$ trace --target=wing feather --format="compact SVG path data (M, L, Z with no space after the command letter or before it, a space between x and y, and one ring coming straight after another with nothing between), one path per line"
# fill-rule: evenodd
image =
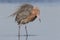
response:
M25 5L22 5L18 11L17 15L16 16L15 21L20 22L21 20L26 18L30 15L33 8L33 5L27 4L23 4Z

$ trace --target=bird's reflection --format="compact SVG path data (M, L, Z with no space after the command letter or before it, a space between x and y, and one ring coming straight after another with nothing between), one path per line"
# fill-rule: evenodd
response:
M21 36L27 37L24 39L27 40L28 40L28 37L31 36L40 36L38 35L18 35L18 40L21 40Z
M20 40L20 35L18 35L18 40Z
M28 36L26 36L26 40L28 40Z
M28 38L28 35L22 35L18 35L18 40L20 40L20 38L21 36L25 36L26 37L25 40L29 39Z

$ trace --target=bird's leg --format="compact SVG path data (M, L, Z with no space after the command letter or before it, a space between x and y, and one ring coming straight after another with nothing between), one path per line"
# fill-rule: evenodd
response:
M20 40L20 26L19 24L18 31L18 40Z
M27 36L28 36L27 27L25 24L26 35Z
M19 24L18 32L18 36L20 36L20 26Z

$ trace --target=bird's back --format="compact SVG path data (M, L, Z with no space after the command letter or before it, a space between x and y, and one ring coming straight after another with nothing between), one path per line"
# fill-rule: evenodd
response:
M17 16L16 14L15 22L16 20L19 25L21 21L21 20L25 19L30 15L33 8L33 6L29 4L25 4L19 7L21 8L17 11Z

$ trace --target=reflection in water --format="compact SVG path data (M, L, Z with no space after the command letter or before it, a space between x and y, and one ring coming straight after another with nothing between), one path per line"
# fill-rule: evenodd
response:
M20 40L21 40L21 37L25 40L29 40L30 37L36 37L40 35L32 35L34 34L28 35L22 35L18 36L20 35L10 34L3 34L5 35L0 35L0 38L4 39L5 38L10 40L11 38L12 40L15 39L15 40L17 39L15 38L19 38L16 40ZM24 38L25 38L26 39L24 39Z
M27 38L25 40L29 39L28 38L28 36L39 36L37 35L28 35L27 28L27 26L25 24L26 35L20 35L20 28L21 28L19 24L18 33L18 40L22 39L21 38L21 36L25 36Z
M20 36L18 34L18 40L20 40Z
M19 24L18 33L18 40L20 40L21 36L25 36L27 38L25 40L29 39L28 38L28 36L38 36L36 35L28 35L27 28L27 26L25 24L26 35L20 35L20 28L21 28Z
M26 40L27 40L28 36L27 27L25 24L26 35L20 35L20 28L21 28L19 24L18 33L18 40L20 40L20 36L26 36Z
M20 40L20 36L26 36L26 39L25 40L29 39L28 38L28 35L18 35L18 40Z
M26 36L26 40L28 40L28 36Z
M26 37L25 40L28 40L28 36L40 36L38 35L18 35L18 40L20 40L20 37L25 36Z

